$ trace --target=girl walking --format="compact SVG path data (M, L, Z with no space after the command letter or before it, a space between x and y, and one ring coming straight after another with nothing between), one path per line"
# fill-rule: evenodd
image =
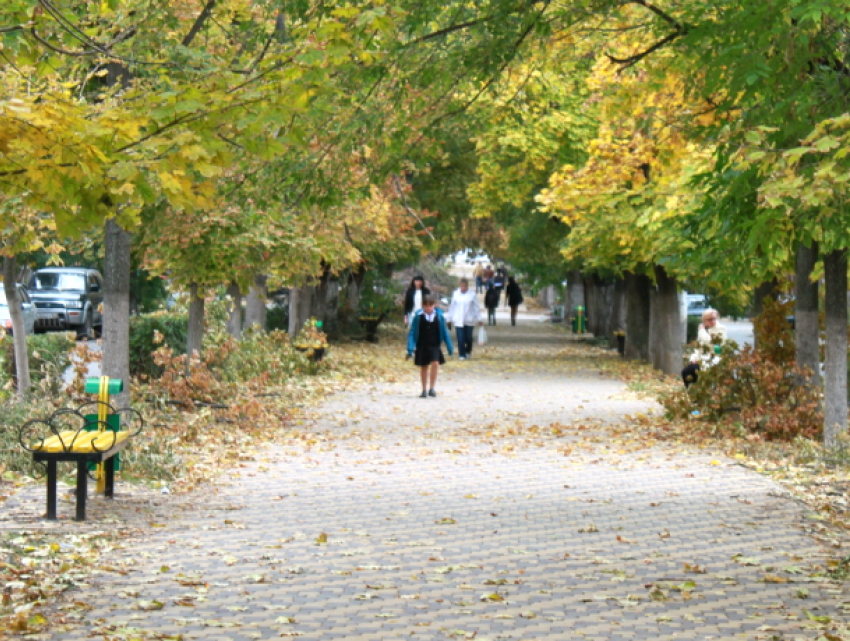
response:
M437 396L435 387L440 365L446 362L441 349L441 344L445 342L449 355L453 355L453 346L442 311L435 307L435 298L429 294L422 297L422 309L415 312L410 323L410 328L408 336L407 359L415 353L414 363L420 368L420 375L422 387L421 398L433 397Z

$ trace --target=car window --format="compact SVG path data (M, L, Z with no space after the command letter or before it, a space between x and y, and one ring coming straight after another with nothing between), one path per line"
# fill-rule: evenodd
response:
M23 303L29 303L31 302L25 288L23 286L19 286L18 289L18 293L20 298Z
M30 289L41 290L78 291L85 291L85 277L81 274L57 273L38 273L32 276L30 283Z

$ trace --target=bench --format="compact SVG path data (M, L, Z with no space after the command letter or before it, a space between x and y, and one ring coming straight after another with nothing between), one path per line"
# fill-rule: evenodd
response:
M59 409L46 419L32 419L20 427L19 440L24 448L32 453L34 462L46 465L47 493L47 520L57 520L57 462L71 462L77 464L76 507L75 521L85 521L89 471L93 465L98 472L98 490L102 490L107 498L114 498L114 478L118 462L117 454L143 429L143 419L139 412L130 408L116 410L105 401L95 401L82 405L76 409L66 408ZM128 416L127 424L137 423L135 431L121 429L121 415ZM85 414L86 407L97 405L97 414Z

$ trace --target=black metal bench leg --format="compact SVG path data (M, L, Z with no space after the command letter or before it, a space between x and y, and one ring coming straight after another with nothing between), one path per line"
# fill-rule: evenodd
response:
M114 498L114 480L115 474L116 456L114 456L104 461L105 471L105 497L110 498Z
M57 520L57 462L52 460L47 462L47 513L46 518L49 520Z
M76 505L76 516L75 520L80 521L85 521L87 493L87 483L88 477L87 462L83 461L79 461L77 470Z

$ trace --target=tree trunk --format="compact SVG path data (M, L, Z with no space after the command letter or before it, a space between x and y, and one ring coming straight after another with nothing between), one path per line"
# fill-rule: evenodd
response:
M266 321L267 311L266 307L267 293L267 275L261 274L256 274L253 283L249 288L246 304L245 326L248 327L254 325L262 330L266 330Z
M753 309L753 316L757 318L763 311L766 298L776 298L780 290L778 279L774 278L757 286L754 292ZM757 331L754 335L754 348L757 347L760 339Z
M778 279L774 278L765 282L764 282L757 286L754 292L753 307L753 315L757 316L761 314L764 308L765 298L778 296L780 289Z
M185 369L187 377L190 372L190 363L193 356L201 357L202 351L204 328L204 318L205 308L204 293L195 282L190 285L190 293L189 312L186 347L186 354L187 356Z
M300 331L304 324L310 317L315 287L305 286L291 288L290 293L289 324L289 335L294 338L296 334Z
M568 273L567 278L567 288L565 298L565 308L564 313L565 319L569 319L573 315L577 306L582 306L586 307L585 287L581 271L573 270Z
M315 294L312 298L310 310L310 316L325 323L327 320L328 293L331 276L330 269L326 267L323 272L315 288Z
M847 426L847 285L847 271L848 265L846 249L825 254L823 259L826 290L825 300L826 316L826 348L824 414L824 442L826 446L832 448L837 446L837 437L846 430Z
M358 308L361 294L362 285L364 281L366 273L365 265L361 263L356 270L352 272L349 281L347 288L348 289L347 293L348 303L351 309L356 312Z
M104 283L102 354L101 370L103 375L124 380L124 391L112 397L111 402L117 408L129 407L130 403L129 325L129 302L131 259L131 235L122 229L113 218L106 221L104 245L105 251L103 279Z
M230 299L230 306L228 319L226 323L226 328L228 333L237 340L241 339L242 331L242 293L238 284L234 282L229 285L226 292Z
M651 325L655 331L650 337L653 366L667 374L678 374L682 368L681 327L682 321L676 279L669 276L663 266L657 265L654 268L657 286L657 291L651 309Z
M598 299L600 294L599 287L599 277L594 274L583 279L583 283L585 308L585 321L586 331L597 336L599 320L597 313L598 307Z
M609 337L612 347L617 347L617 341L613 331L624 330L626 325L626 293L625 282L621 277L615 281L613 288L613 296L611 320L611 325Z
M23 398L30 389L31 384L26 337L26 330L21 306L22 302L19 296L16 277L17 265L16 257L5 256L3 260L3 281L6 300L12 324L14 354L16 374L16 388L18 396Z
M625 357L631 359L649 361L650 294L653 284L647 275L628 272L625 275L626 299L626 326Z
M819 385L820 379L819 328L818 315L818 282L811 282L811 275L818 257L818 250L817 243L813 242L811 248L802 244L798 246L796 257L796 293L795 316L796 351L796 361L799 368L807 368L811 373L807 382L813 386Z

